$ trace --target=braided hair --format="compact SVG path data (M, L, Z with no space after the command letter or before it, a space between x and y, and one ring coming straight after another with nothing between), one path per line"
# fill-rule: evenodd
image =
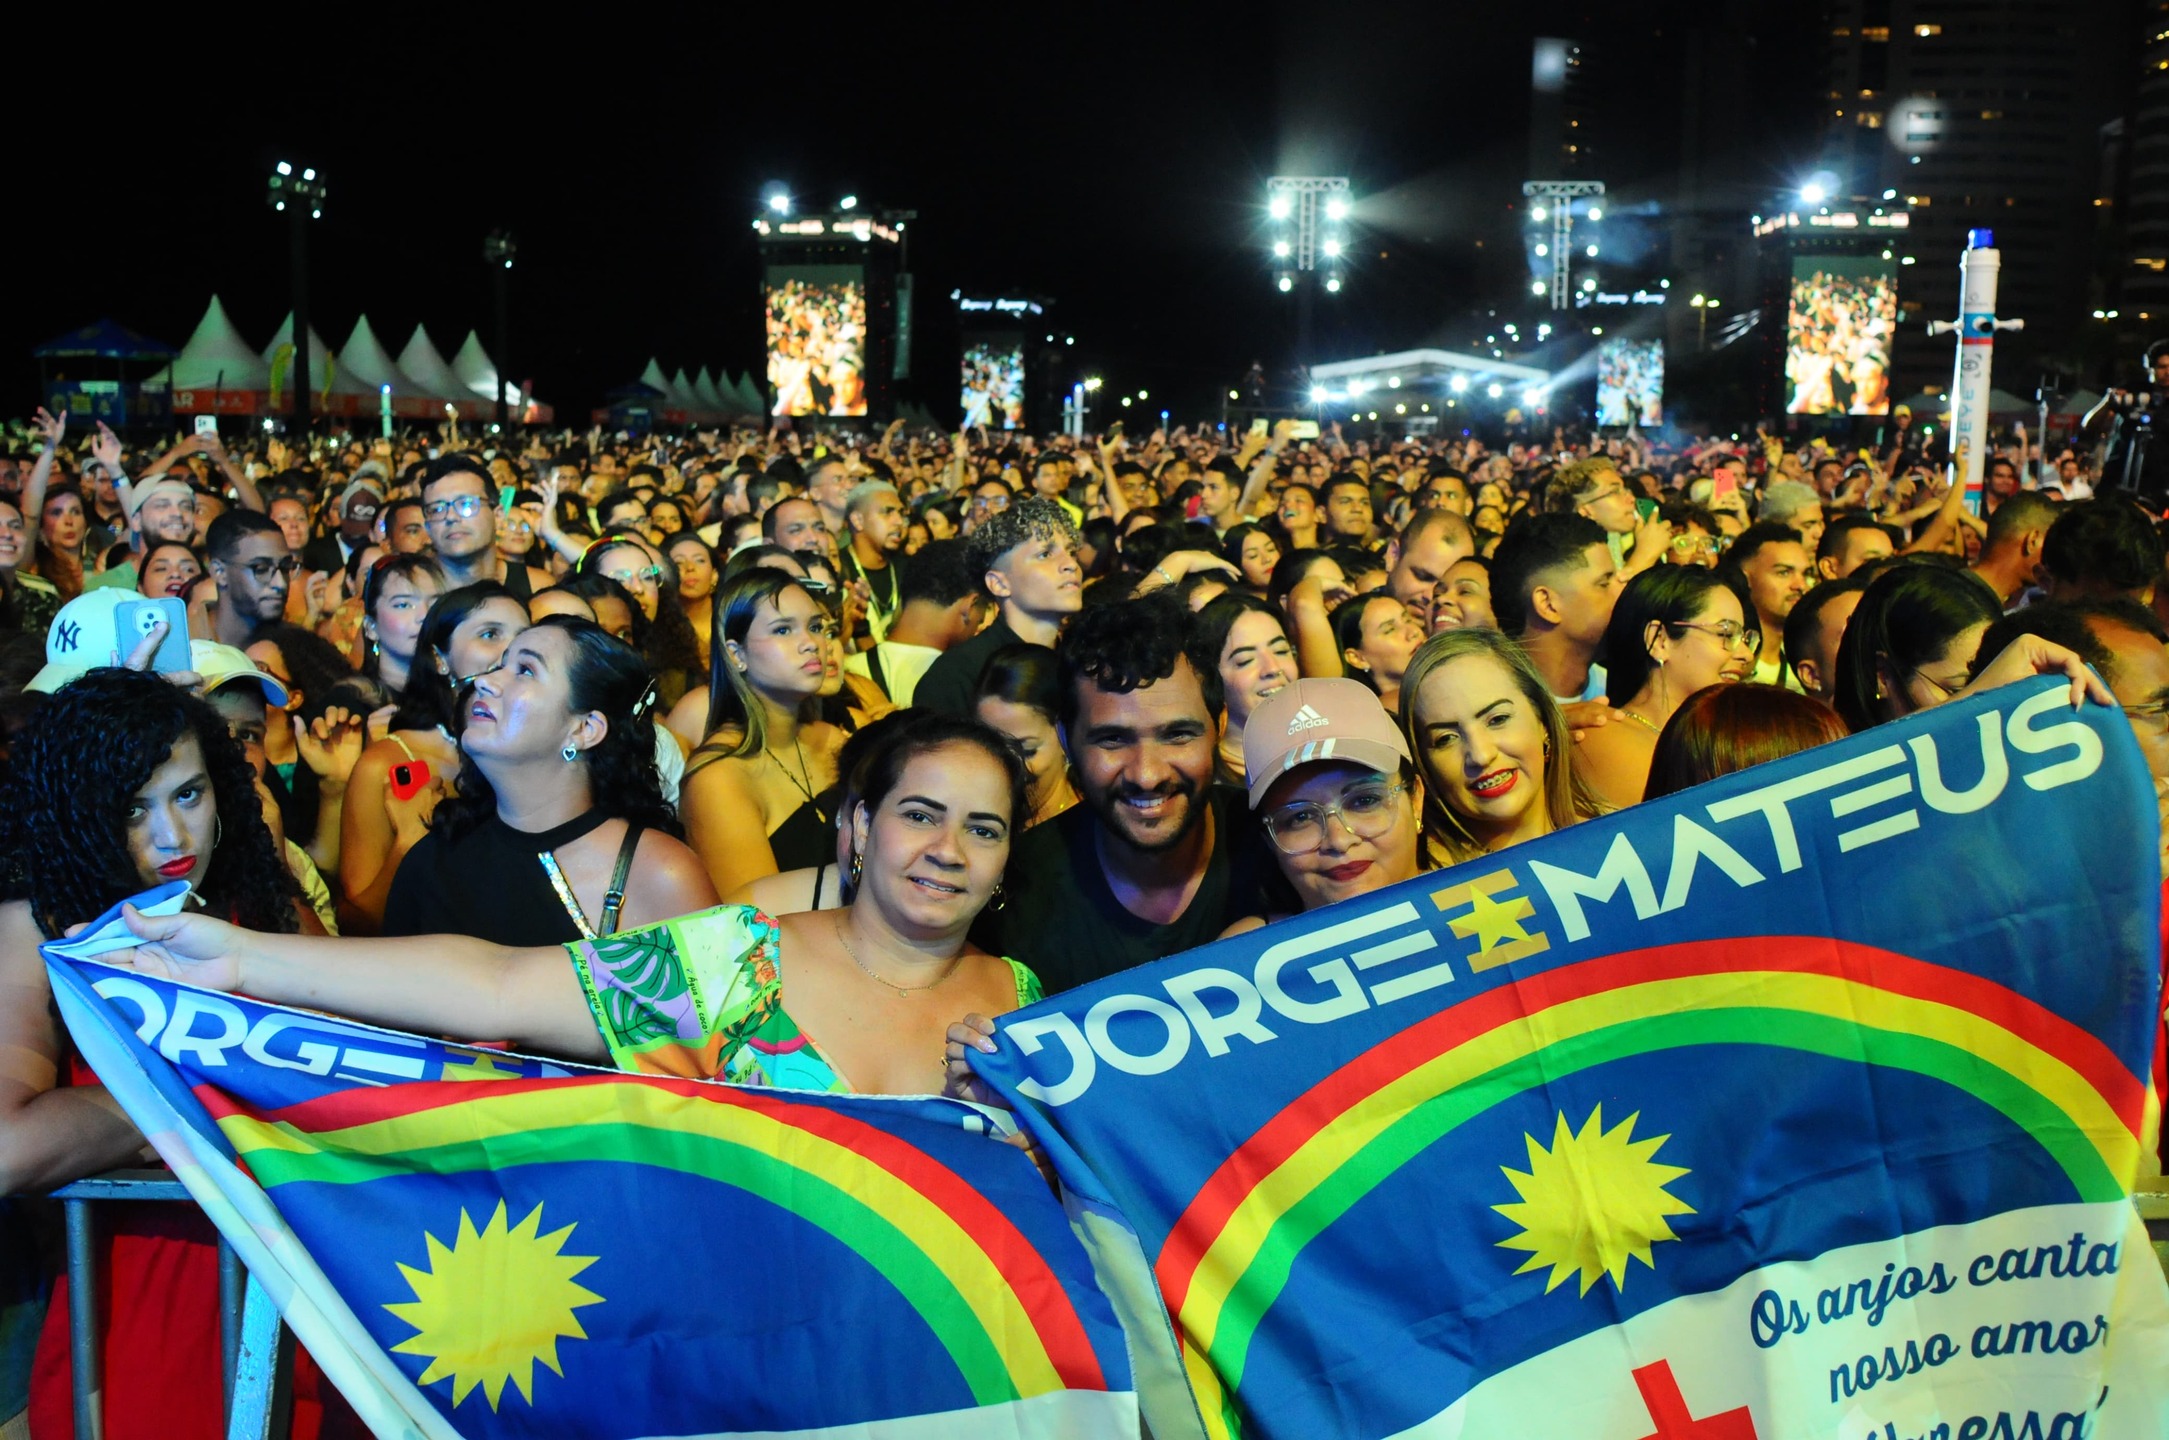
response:
M127 815L132 800L185 735L193 733L201 747L219 821L219 838L197 888L210 910L251 930L291 932L299 927L293 904L300 892L261 814L252 767L213 707L152 674L109 667L92 671L57 691L15 741L4 790L0 792L0 898L27 900L42 932L53 938L146 888L130 854Z

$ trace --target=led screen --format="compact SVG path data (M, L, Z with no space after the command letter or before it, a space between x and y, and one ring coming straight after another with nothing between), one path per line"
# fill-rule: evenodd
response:
M1599 425L1655 427L1661 424L1664 377L1664 345L1661 339L1642 340L1608 339L1601 344L1598 354L1597 412Z
M1803 256L1794 259L1791 279L1786 358L1786 413L1814 415L1885 415L1890 411L1889 377L1890 355L1897 314L1896 279L1893 264L1875 257Z
M767 377L773 396L771 413L778 416L865 416L867 409L865 381L866 292L862 270L853 266L770 267L766 277Z
M966 338L962 361L961 405L964 425L1008 429L1020 428L1024 421L1025 399L1024 357L1021 342L1014 338Z

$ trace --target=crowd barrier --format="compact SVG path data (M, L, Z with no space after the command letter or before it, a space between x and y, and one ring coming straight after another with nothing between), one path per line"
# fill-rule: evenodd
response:
M165 1170L126 1170L87 1178L50 1193L63 1204L70 1299L70 1345L75 1435L81 1440L103 1440L102 1357L99 1352L99 1293L96 1236L97 1206L119 1203L193 1203L183 1186ZM219 1304L228 1440L266 1440L288 1433L292 1341L270 1299L223 1240L219 1243L220 1273Z

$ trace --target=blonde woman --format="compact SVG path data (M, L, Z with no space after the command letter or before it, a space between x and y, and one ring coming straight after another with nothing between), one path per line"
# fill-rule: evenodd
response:
M1402 680L1399 721L1424 789L1423 820L1426 843L1437 862L1448 866L1536 838L1603 812L1605 808L1567 762L1571 742L1559 705L1521 647L1495 630L1471 628L1437 633L1418 648Z

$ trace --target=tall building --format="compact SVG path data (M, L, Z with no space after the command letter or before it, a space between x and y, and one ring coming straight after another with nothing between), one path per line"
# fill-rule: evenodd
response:
M1579 83L1582 63L1580 43L1568 38L1536 37L1532 43L1531 90L1528 178L1541 180L1582 178L1593 174L1588 118Z
M1926 336L1925 321L1957 317L1960 256L1970 229L1991 229L2002 256L1999 313L2025 319L2026 331L1998 341L1997 372L2001 388L2028 394L2040 364L2067 352L2099 299L2097 222L2103 130L2124 115L2133 80L2126 6L2097 0L2065 5L2032 0L1829 0L1827 15L1824 161L1832 195L1889 199L1912 210L1911 228L1901 245L1901 326L1894 362L1896 387L1904 394L1950 376L1951 341ZM2169 241L2169 203L2161 210L2164 238Z
M2169 310L2169 0L2151 0L2144 6L2141 52L2136 91L2130 119L2122 130L2128 167L2125 173L2121 225L2125 250L2116 304L2128 316L2160 317Z

